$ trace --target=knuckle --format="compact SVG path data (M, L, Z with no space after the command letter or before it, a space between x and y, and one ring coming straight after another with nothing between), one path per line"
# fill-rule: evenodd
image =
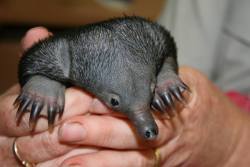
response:
M43 150L45 153L46 154L50 156L54 156L59 155L57 154L61 152L61 151L60 147L57 147L58 145L56 141L55 141L53 136L54 136L53 134L45 133L42 137L41 141Z
M111 144L112 143L113 143L114 138L115 138L113 134L113 129L112 124L110 125L106 125L102 127L104 128L100 128L98 129L102 132L98 133L103 135L100 136L102 136L99 141L100 142L99 144L103 146L107 146Z

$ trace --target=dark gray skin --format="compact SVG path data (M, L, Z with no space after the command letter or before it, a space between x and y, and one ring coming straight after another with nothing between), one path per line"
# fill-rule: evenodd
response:
M48 121L50 128L53 124L57 113L62 116L64 108L64 96L65 88L69 86L77 86L93 94L113 110L121 112L128 116L136 128L138 133L145 139L150 140L155 139L158 133L158 128L152 116L151 109L163 112L167 111L174 106L174 99L183 101L182 91L189 89L178 77L178 67L176 57L176 48L175 43L169 32L159 25L155 23L140 17L133 16L127 17L117 18L102 22L85 26L59 34L57 34L36 44L24 53L19 65L19 81L23 89L14 104L18 106L17 117L18 122L25 111L30 110L30 126L34 127L36 122L44 108L47 110Z

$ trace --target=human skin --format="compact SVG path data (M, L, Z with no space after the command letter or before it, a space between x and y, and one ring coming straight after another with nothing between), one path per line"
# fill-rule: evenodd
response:
M197 166L201 167L212 166L228 167L235 166L248 166L250 159L249 149L250 144L248 140L250 136L250 116L239 109L217 88L202 74L196 70L186 67L180 67L180 75L183 80L191 88L191 93L186 95L186 103L185 107L178 107L178 114L174 117L170 119L157 115L156 120L159 130L159 136L155 141L147 142L140 140L126 118L118 114L114 114L97 100L84 92L74 88L71 88L66 91L66 99L65 112L62 119L66 122L59 121L51 134L46 131L47 127L46 119L39 120L34 137L29 136L30 132L28 128L28 119L24 116L23 120L18 129L15 125L15 114L16 110L12 108L12 104L19 91L20 87L16 86L8 91L0 97L1 114L0 129L0 155L5 159L0 160L1 164L11 165L16 163L11 152L11 148L14 137L19 137L17 143L21 154L23 158L33 162L38 162L38 166L67 166L71 165L90 166L119 166L124 167L128 166L149 167L153 166L154 162L154 148L158 148L161 153L161 165L169 167L174 166ZM32 44L35 40L36 34L27 35L34 38L28 41L26 37L23 43L24 48L28 48L31 45L24 46L28 43ZM8 131L6 131L6 125L8 125ZM81 145L85 147L78 147Z

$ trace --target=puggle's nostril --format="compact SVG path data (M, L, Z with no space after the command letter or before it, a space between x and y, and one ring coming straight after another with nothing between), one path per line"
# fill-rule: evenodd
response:
M154 128L153 128L146 130L144 135L146 139L151 140L155 139L156 138L158 134L158 130Z
M146 131L145 133L145 137L148 138L152 137L151 136L151 132L150 131Z

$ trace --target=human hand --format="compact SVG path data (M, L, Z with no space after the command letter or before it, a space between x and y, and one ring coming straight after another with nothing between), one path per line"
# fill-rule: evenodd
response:
M64 167L71 164L88 167L89 166L129 167L133 166L140 167L153 167L155 163L154 147L161 153L161 166L171 167L172 166L187 166L212 167L235 166L241 164L240 166L249 166L249 158L240 158L250 153L246 151L242 151L242 148L249 148L250 143L246 141L250 136L249 130L250 124L250 117L239 109L217 88L202 74L191 68L184 67L180 69L180 75L183 80L190 88L192 92L187 97L187 103L172 119L165 119L157 116L156 121L159 128L159 135L155 141L142 141L136 136L127 119L118 117L93 115L83 116L77 116L72 118L59 128L59 138L61 142L70 144L95 146L104 148L90 154L76 154L63 162ZM108 108L98 106L100 108L91 108L97 112L108 112ZM78 131L73 131L71 125L79 124L83 128ZM78 136L82 131L85 135Z
M29 162L41 164L49 160L54 159L59 163L59 159L61 159L74 148L77 147L64 144L62 144L58 141L57 132L58 127L55 126L54 132L50 133L46 130L48 129L47 120L43 118L40 118L34 131L32 132L30 131L28 121L29 123L29 114L25 114L20 123L18 127L16 124L16 108L13 107L13 103L15 99L19 93L20 88L17 84L11 88L4 93L0 97L0 162L1 166L18 166L18 163L15 158L12 151L12 147L14 139L17 138L16 143L19 149L19 152L22 158L23 159ZM75 115L86 114L93 100L91 96L86 93L75 88L71 88L66 90L66 97L65 111L61 120L57 121L56 125L64 120L69 118ZM22 48L25 50L30 47L34 43L51 35L46 29L40 27L29 30L22 41ZM92 152L93 150L89 149L85 149L84 152ZM60 166L56 162L52 166Z

